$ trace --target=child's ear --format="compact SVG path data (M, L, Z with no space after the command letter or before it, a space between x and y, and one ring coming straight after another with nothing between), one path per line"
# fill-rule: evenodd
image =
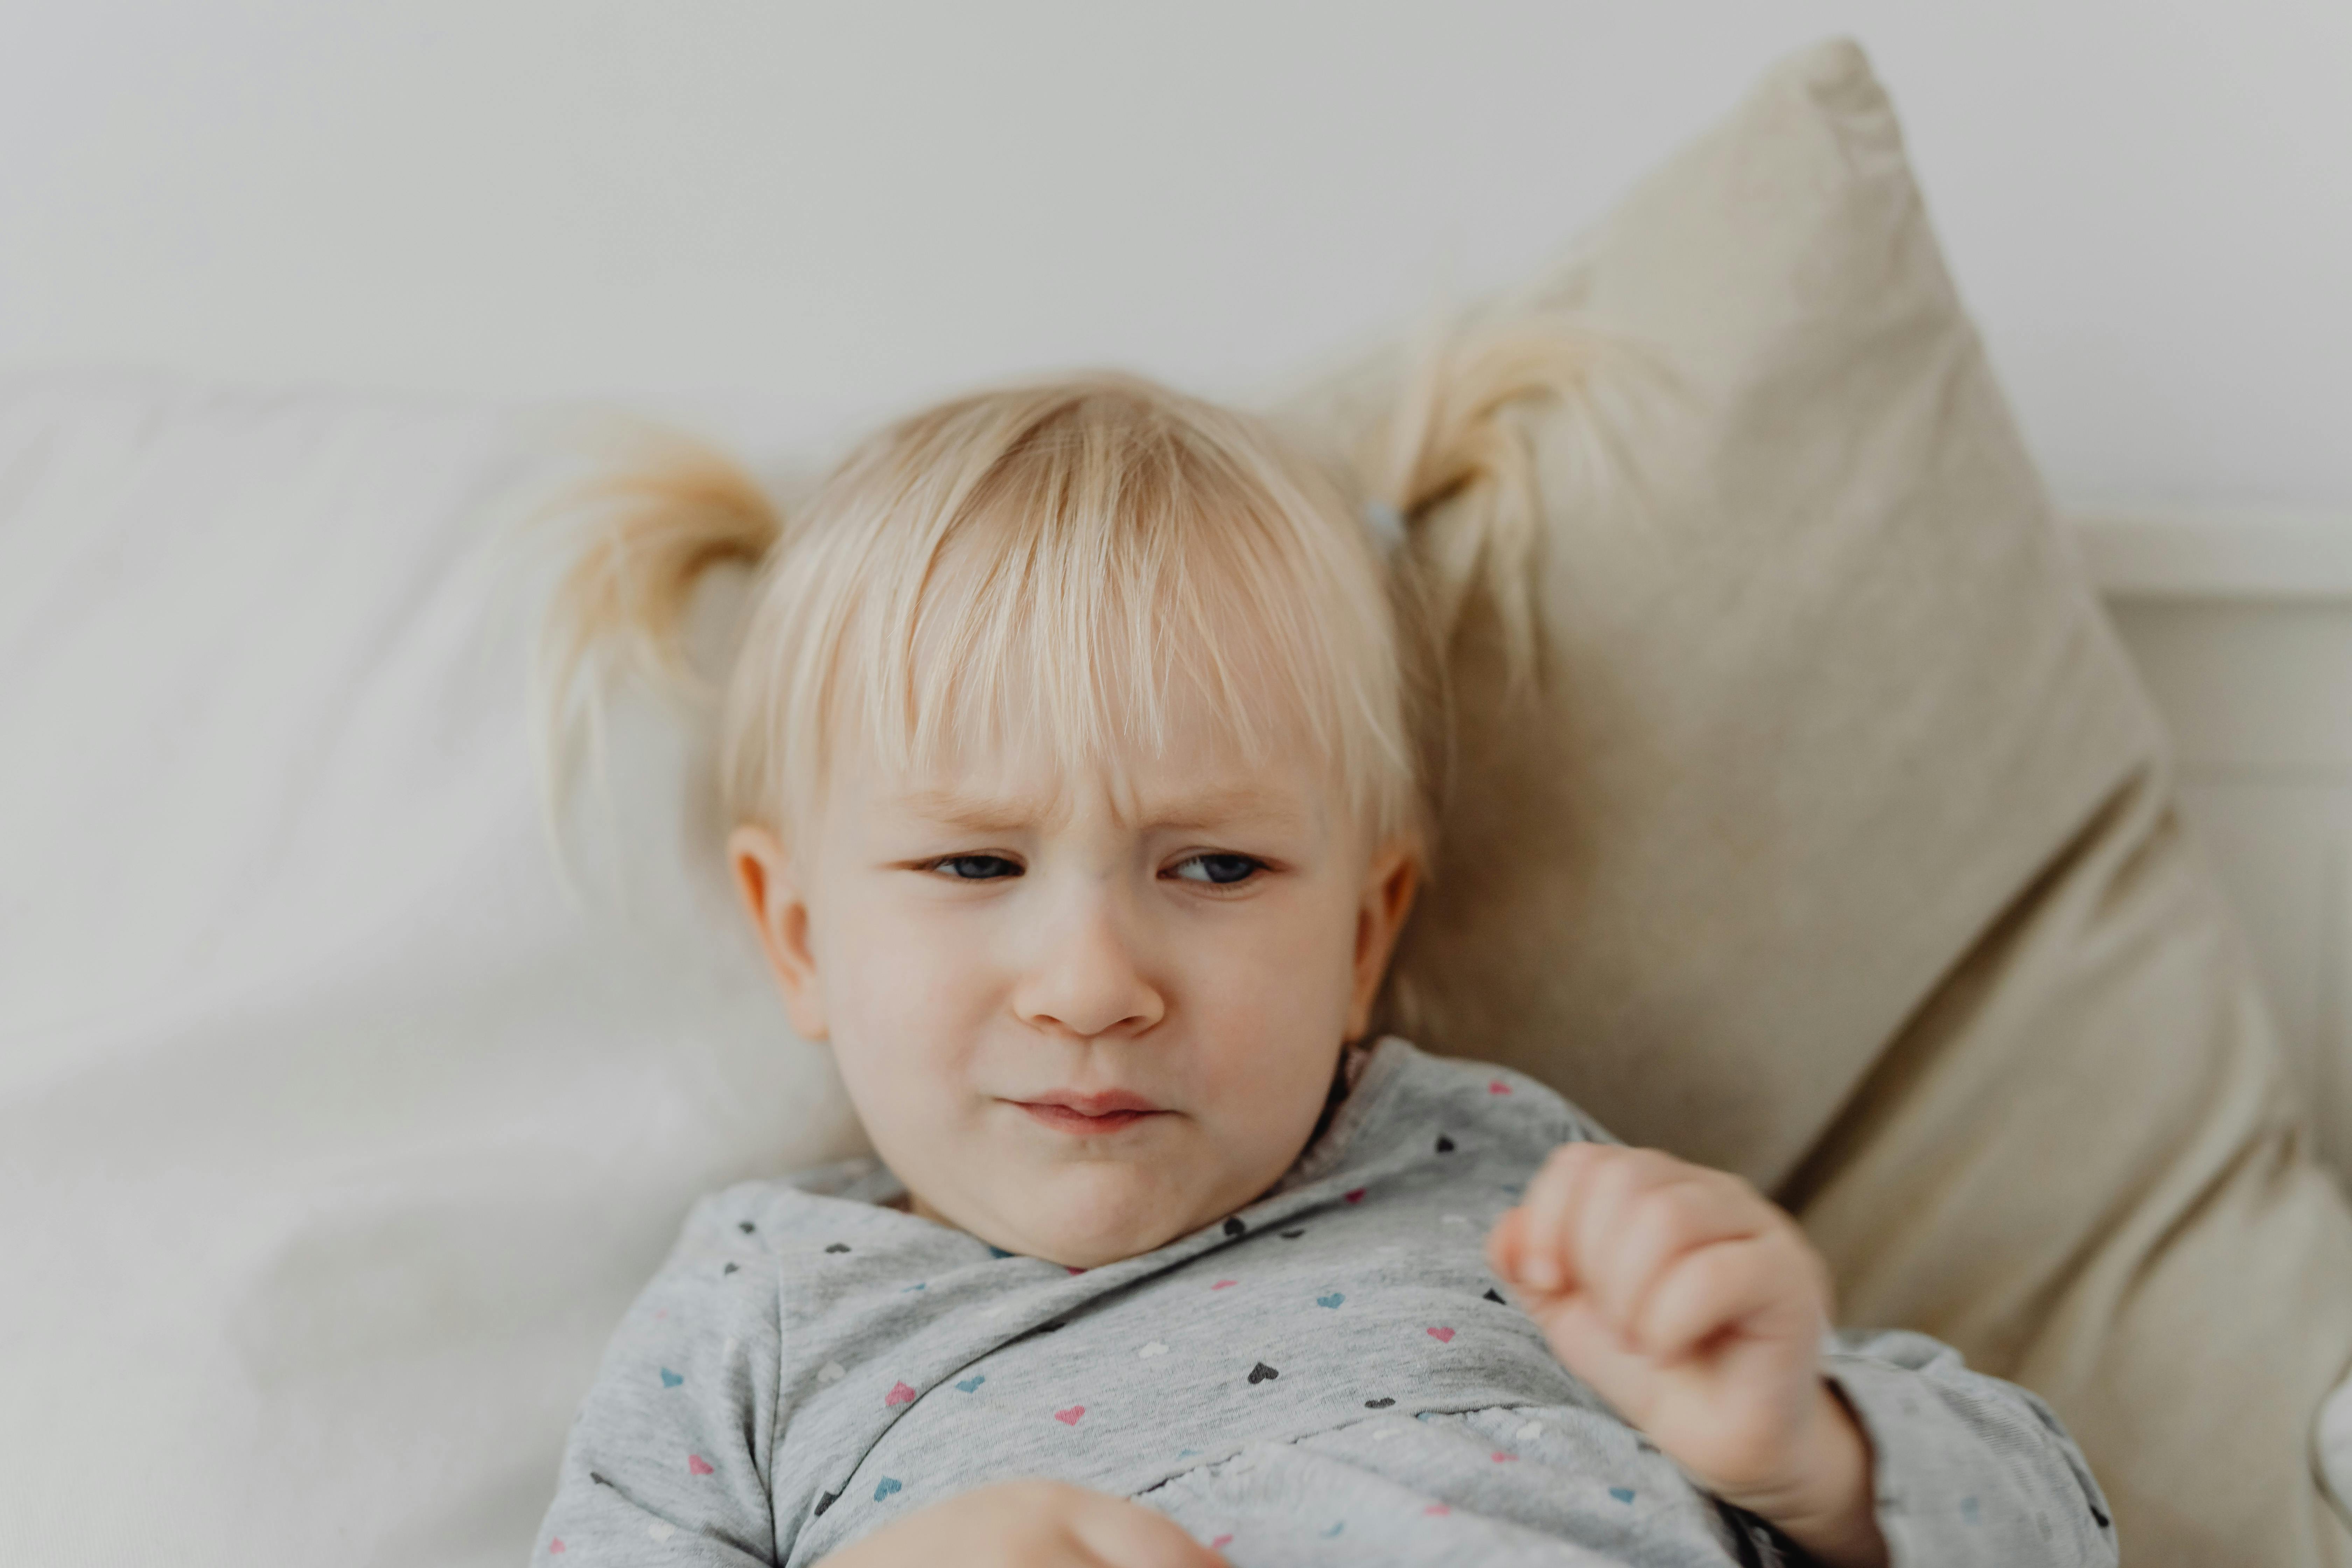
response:
M773 832L759 825L746 824L735 827L729 837L729 854L738 889L782 992L793 1029L807 1041L823 1041L827 1031L817 969L809 944L809 910L783 846Z
M1417 892L1421 859L1409 843L1400 841L1381 847L1371 858L1359 902L1354 956L1354 982L1346 1039L1360 1039L1370 1026L1371 1013L1389 961Z

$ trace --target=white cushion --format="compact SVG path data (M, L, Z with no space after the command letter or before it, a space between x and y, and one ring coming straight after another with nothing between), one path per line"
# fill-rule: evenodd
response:
M839 1153L855 1141L825 1060L793 1038L707 853L684 854L690 754L675 725L636 709L615 715L613 824L583 826L581 905L565 897L541 827L525 735L523 643L534 579L482 552L491 510L561 472L499 411L349 397L231 395L146 384L31 379L0 388L0 1563L512 1563L523 1554L551 1486L564 1430L617 1314L667 1247L686 1202L710 1185Z

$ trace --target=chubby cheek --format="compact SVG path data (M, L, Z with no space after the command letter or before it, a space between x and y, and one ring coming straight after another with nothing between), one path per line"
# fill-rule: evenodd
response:
M1311 917L1268 922L1217 954L1213 973L1191 990L1199 1026L1194 1033L1200 1101L1220 1125L1220 1140L1237 1159L1236 1181L1271 1182L1295 1158L1320 1113L1328 1090L1351 995L1352 925L1318 910Z
M840 908L815 943L824 984L828 1030L838 1069L866 1129L887 1158L955 1130L974 1113L966 1090L971 1047L993 1003L988 976L971 956L971 944L937 941L919 916L910 920L887 909Z

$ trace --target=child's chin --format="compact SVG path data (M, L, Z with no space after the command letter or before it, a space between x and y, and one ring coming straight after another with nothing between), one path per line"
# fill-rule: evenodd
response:
M1026 1252L1070 1268L1092 1268L1153 1250L1205 1223L1184 1199L1136 1172L1099 1169L1063 1173L1041 1205Z

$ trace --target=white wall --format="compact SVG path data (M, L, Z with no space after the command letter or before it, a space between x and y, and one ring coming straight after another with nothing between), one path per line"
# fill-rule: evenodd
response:
M2077 504L2352 510L2352 7L2342 0L1615 1L1500 3L787 5L779 0L410 0L377 5L228 0L0 0L0 363L127 363L238 376L529 393L620 390L685 406L733 394L830 426L999 371L1080 361L1129 363L1212 388L1240 388L1433 300L1506 277L1549 252L1782 51L1833 30L1861 37L1893 89L1955 267L2060 496Z

